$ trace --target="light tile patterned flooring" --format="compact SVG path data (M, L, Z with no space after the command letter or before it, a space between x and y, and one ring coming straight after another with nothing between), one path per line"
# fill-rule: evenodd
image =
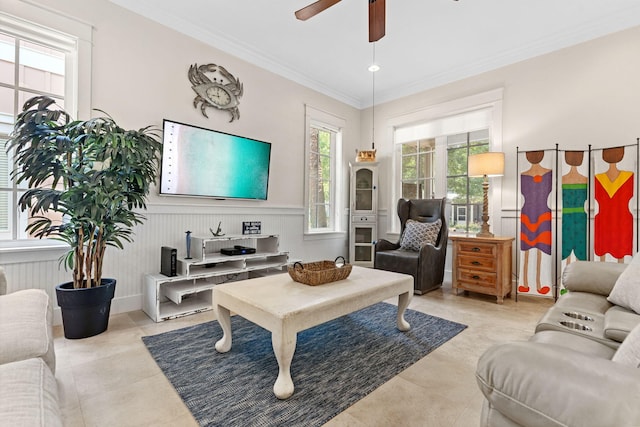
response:
M513 297L506 299L503 305L496 305L495 298L476 294L454 296L450 285L445 284L442 288L422 296L415 295L409 308L468 325L466 330L428 355L328 422L326 427L415 426L478 426L483 397L476 384L474 373L478 358L491 344L512 340L525 340L532 335L536 322L553 302L549 299L521 296L516 303ZM215 319L212 311L155 324L141 310L111 316L108 332L82 340L65 340L61 326L55 327L56 373L65 427L138 426L198 426L189 411L147 351L140 337Z

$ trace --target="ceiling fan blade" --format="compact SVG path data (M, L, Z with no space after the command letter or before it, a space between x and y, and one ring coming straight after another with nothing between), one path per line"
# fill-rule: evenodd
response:
M310 18L332 6L341 1L342 0L319 0L295 12L296 18L300 20L306 20Z
M375 42L382 38L385 34L385 0L369 0L369 42Z

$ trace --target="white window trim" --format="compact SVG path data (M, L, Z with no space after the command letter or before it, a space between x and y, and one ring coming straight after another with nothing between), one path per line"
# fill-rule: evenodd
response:
M73 38L77 55L75 59L75 67L71 67L71 84L65 86L65 110L75 118L84 117L88 119L91 115L91 86L92 41L93 27L89 24L46 7L27 3L22 1L3 4L3 10L0 14L0 25L35 41L40 41L46 34L47 42L50 43L58 39L61 47L69 47L67 38ZM57 38L55 32L59 33Z
M90 24L62 14L49 8L24 2L8 2L3 5L3 10L0 14L0 26L9 29L21 37L38 42L45 37L47 44L57 44L62 48L66 50L72 49L75 53L71 55L66 55L67 61L74 61L76 66L70 67L66 63L70 81L65 86L65 108L74 118L91 117L91 87L92 39L93 28ZM54 254L60 253L61 243L50 239L38 239L38 244L32 239L26 240L0 240L0 250L5 260L8 253L16 253L28 256L42 256L42 251L50 250ZM69 39L73 40L70 45Z
M65 243L50 239L30 239L26 240L3 241L0 245L0 258L3 265L18 263L45 261L59 261L61 257L69 251L70 246Z
M344 225L340 214L343 208L342 203L344 188L342 176L342 135L346 126L346 120L305 104L305 158L304 201L305 210L304 227L304 235L326 235L339 233L343 233ZM335 146L331 146L332 154L332 181L331 202L333 206L332 219L333 227L328 229L309 229L309 183L310 131L311 125L329 129L336 132L336 137Z
M389 119L386 126L388 140L393 142L393 158L391 175L393 182L388 206L395 206L401 194L399 175L400 171L400 159L396 145L395 136L396 129L422 123L437 121L482 110L490 111L489 130L491 141L489 147L490 151L502 151L502 112L503 88L493 90L445 102ZM446 164L436 161L435 174L435 198L446 197ZM446 136L440 135L431 135L436 138L435 159L446 159ZM490 206L492 210L501 204L496 200L501 193L501 183L496 180L490 187ZM400 230L400 225L396 215L387 215L389 235L398 234ZM490 217L499 218L495 213L490 212ZM499 227L493 226L499 232ZM438 167L439 163L445 167Z

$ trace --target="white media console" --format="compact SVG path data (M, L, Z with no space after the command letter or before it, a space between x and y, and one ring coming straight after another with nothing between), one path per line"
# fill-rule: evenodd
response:
M206 238L195 237L191 238L192 259L177 258L177 276L171 277L160 274L147 274L144 279L143 296L143 311L156 322L213 309L212 289L217 284L263 276L275 272L282 272L288 261L288 252L279 251L279 239L277 235L241 235ZM252 254L226 255L220 253L220 249L238 245L256 248L256 252Z

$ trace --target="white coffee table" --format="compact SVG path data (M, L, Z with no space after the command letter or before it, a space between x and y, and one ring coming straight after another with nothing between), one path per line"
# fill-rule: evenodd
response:
M291 377L290 368L296 346L297 333L304 330L393 297L398 296L397 328L402 331L408 331L410 326L404 318L405 311L413 295L413 278L409 275L354 266L349 277L344 280L316 286L311 286L293 281L287 273L218 285L213 290L214 306L218 320L223 330L223 336L215 345L217 352L228 352L232 347L232 337L230 312L233 312L271 332L273 349L279 366L279 372L273 388L275 395L281 399L286 399L294 393L294 385Z

